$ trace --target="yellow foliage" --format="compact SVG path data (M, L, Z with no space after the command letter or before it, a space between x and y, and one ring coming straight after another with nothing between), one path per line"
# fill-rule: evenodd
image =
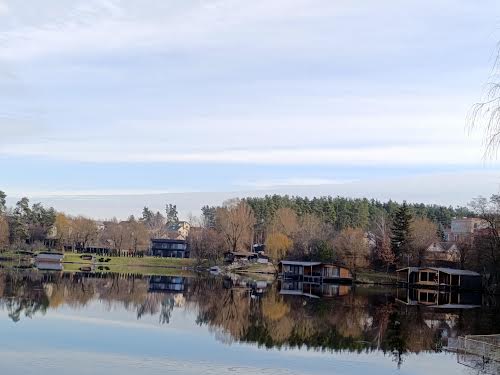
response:
M266 251L270 258L276 261L284 258L288 252L292 249L293 245L293 241L289 237L284 234L277 232L279 233L272 233L267 237L265 245L266 245Z

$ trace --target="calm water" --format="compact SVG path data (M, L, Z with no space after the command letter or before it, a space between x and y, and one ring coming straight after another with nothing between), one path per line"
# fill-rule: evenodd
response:
M404 290L359 287L355 288L330 286L320 289L308 285L255 282L216 277L183 278L179 277L135 277L123 275L44 273L35 270L21 271L0 271L0 373L5 374L166 374L427 374L475 374L479 372L457 362L457 356L442 350L449 338L464 334L487 334L500 332L500 309L494 299L485 299L480 296L440 296L440 304L460 300L460 305L435 308L412 304L415 299L428 300L434 298L426 294L409 294Z

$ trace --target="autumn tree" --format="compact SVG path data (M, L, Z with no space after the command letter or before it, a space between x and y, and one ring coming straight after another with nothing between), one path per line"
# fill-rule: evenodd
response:
M143 222L137 220L136 221L134 217L130 217L126 223L126 230L128 231L129 239L129 247L133 252L135 254L139 252L145 252L149 246L150 236Z
M295 254L300 257L310 257L313 252L318 241L327 240L328 238L328 230L325 224L318 216L311 214L304 214L299 221L299 226L293 237L294 243Z
M386 266L386 272L388 272L390 266L395 264L396 257L392 248L391 247L391 233L390 222L385 212L381 211L374 217L372 224L372 232L375 238L374 259L377 262L379 262Z
M252 209L246 202L238 200L228 201L223 207L217 209L216 218L218 230L223 234L227 245L232 251L247 249L252 245L253 239L253 230L256 220Z
M56 228L56 238L61 249L63 249L65 244L70 243L71 237L73 231L72 220L63 213L57 213L54 224Z
M410 245L411 253L413 258L414 258L420 267L424 261L425 254L429 246L434 242L438 241L437 229L438 229L437 225L428 219L426 218L418 218L413 220L411 224L411 231L412 235Z
M297 214L293 209L289 208L281 208L276 211L271 224L271 228L270 232L276 232L281 233L289 237L291 237L298 231L299 227L299 222Z
M285 258L286 256L293 247L293 242L286 234L279 232L273 232L268 235L265 242L267 255L272 259L275 263Z
M334 241L334 247L340 259L351 268L353 272L368 265L369 257L369 245L363 230L359 228L348 228L341 231Z
M89 246L92 242L97 240L98 233L98 229L96 224L94 220L82 216L78 216L72 220L72 226L73 228L71 236L73 244L73 248L79 247L84 249Z
M225 245L225 240L224 236L213 228L208 228L202 227L200 228L192 228L187 239L191 253L191 257L195 259L200 263L205 260L207 260L211 263L215 263L223 257Z

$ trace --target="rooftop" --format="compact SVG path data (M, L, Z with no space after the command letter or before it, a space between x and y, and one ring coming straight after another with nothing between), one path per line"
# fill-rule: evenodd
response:
M468 270L463 270L450 268L438 267L404 267L406 268L398 269L397 272L408 270L411 272L417 272L421 270L430 270L437 271L450 274L451 275L459 275L476 276L480 276L480 274L476 272Z
M284 265L289 265L306 266L315 266L323 264L320 262L302 261L286 261L287 260L279 262Z

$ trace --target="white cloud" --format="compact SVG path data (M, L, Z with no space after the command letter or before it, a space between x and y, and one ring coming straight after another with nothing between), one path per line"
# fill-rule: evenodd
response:
M0 1L0 16L3 16L8 14L10 9L8 5L5 1Z
M243 164L278 165L324 165L379 166L408 166L413 165L430 166L453 165L477 165L482 163L482 157L481 148L459 144L450 144L445 147L441 144L424 144L392 146L385 147L381 146L354 147L294 148L260 148L232 149L185 151L181 150L171 151L162 144L133 146L129 145L105 144L80 142L71 144L58 143L42 144L6 145L0 146L0 155L7 156L28 157L41 157L58 160L91 162L98 163L133 163L148 162L179 163L220 163Z
M266 189L283 187L298 186L307 186L330 185L340 185L354 182L357 180L349 179L337 179L317 178L305 177L303 178L297 177L293 178L277 179L262 180L244 181L239 181L235 182L235 185L243 187L259 189Z

